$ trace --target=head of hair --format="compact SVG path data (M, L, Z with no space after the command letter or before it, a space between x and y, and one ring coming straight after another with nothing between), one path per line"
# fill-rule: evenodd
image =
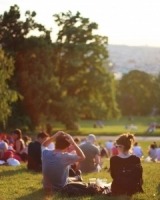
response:
M21 139L22 137L22 133L20 129L15 129L13 132L13 134L17 135L17 139Z
M134 146L137 146L138 144L138 142L136 142L135 141Z
M153 142L150 146L150 148L155 149L156 147L156 146Z
M64 133L60 135L56 138L55 143L55 148L58 149L63 150L70 146L70 144L67 140L66 138L66 134Z
M77 144L80 143L80 139L77 137L75 138L74 139L74 140Z
M96 136L93 134L89 134L87 138L87 141L91 143L94 143L96 140Z
M23 138L23 139L26 145L27 144L30 142L31 142L31 138L27 135L26 134Z
M42 132L38 133L37 137L39 140L39 138L43 139L50 136L49 135L49 134L45 132Z
M124 150L126 151L130 149L134 143L134 135L129 133L125 133L121 135L120 136L116 141L117 144L119 145L123 145L124 146Z

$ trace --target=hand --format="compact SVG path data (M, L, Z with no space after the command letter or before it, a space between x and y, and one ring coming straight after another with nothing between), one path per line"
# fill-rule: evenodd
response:
M68 134L67 133L65 137L67 141L71 144L75 144L75 142L72 136Z
M61 135L65 133L63 131L59 131L57 132L56 132L54 136L56 137L54 138L56 138Z

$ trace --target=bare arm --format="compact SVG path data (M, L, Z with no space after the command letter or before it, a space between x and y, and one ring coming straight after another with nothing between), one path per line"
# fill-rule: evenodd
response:
M72 144L75 150L77 155L79 156L79 160L77 161L81 161L85 159L85 156L83 152L76 143L72 137L68 134L66 136L69 143Z
M15 145L16 149L15 148L16 153L20 153L21 149L21 146L22 144L20 140L17 140Z
M63 133L65 133L63 131L59 131L57 132L52 136L47 138L42 144L42 146L47 147L51 142L55 141L56 138Z

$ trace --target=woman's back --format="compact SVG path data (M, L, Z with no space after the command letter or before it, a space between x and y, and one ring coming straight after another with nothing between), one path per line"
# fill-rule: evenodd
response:
M133 155L127 156L129 157L124 158L117 156L113 156L110 160L110 169L111 175L113 179L112 185L111 187L113 195L121 195L125 194L127 195L131 195L137 192L142 192L142 168L140 161L140 160L137 156Z

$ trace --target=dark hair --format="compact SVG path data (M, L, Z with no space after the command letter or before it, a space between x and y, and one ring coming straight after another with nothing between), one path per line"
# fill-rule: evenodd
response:
M81 140L77 137L73 139L75 140L74 141L78 144L80 141Z
M24 142L26 145L30 142L31 142L31 138L27 135L26 134L23 138Z
M121 135L116 141L117 144L119 145L123 145L124 146L124 150L129 150L134 142L134 135L129 133L125 133Z
M136 142L135 141L134 146L137 146L138 144L138 142Z
M68 142L66 138L66 134L64 133L62 134L56 138L55 144L55 148L58 149L62 150L70 146L70 143Z
M15 133L18 137L18 139L21 139L22 137L22 133L20 129L15 129L13 132L14 135Z
M153 142L150 146L150 148L155 149L156 149L156 146Z
M42 138L43 139L50 136L49 135L49 134L45 132L40 132L37 136L37 138Z

